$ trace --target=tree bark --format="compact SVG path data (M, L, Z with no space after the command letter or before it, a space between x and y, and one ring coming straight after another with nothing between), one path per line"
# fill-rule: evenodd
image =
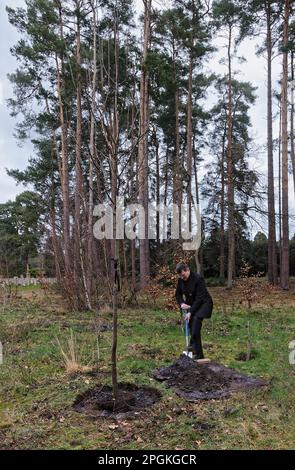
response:
M64 261L61 256L61 249L60 251L59 246L56 228L56 208L55 210L56 202L56 191L54 179L54 151L56 151L56 143L55 132L56 131L52 130L51 135L51 146L50 150L51 170L51 176L50 199L50 218L51 232L53 248L55 264L55 271L58 284L60 284L62 280L60 262L61 258ZM58 153L57 156L58 159Z
M117 13L114 22L114 35L115 57L115 74L113 112L111 127L112 138L111 163L111 194L113 209L113 228L114 232L113 255L113 325L112 352L112 382L114 405L114 409L116 406L118 395L117 361L117 334L118 312L118 282L120 257L119 256L119 241L117 237L116 212L117 208L118 186L118 156L119 134L118 98L119 76L119 47Z
M188 180L187 185L187 196L189 223L189 232L192 228L192 161L193 157L192 128L192 91L193 69L193 59L191 53L190 58L189 66L188 87L187 110L187 176Z
M194 172L195 186L195 190L196 198L195 203L199 206L200 201L199 198L199 190L198 175L197 160L197 156L195 146L195 138L194 136L193 153L193 162ZM201 245L195 252L195 256L196 270L198 274L202 274L203 270L202 261L201 251L202 253ZM202 239L202 218L201 220L201 227L196 227L198 228L196 229L201 231L201 241Z
M279 139L278 160L278 172L279 200L279 264L281 270L282 260L282 168L281 155L282 125L282 114L281 99L280 97L279 106Z
M289 187L288 180L288 53L287 49L288 45L289 16L290 10L290 0L285 0L284 21L283 44L284 44L283 61L282 95L282 254L281 277L281 287L285 290L289 290L289 217L288 188Z
M57 86L59 112L59 117L61 129L61 142L62 164L61 163L62 171L62 187L63 219L63 235L64 245L65 271L66 276L69 277L71 270L70 236L70 220L69 197L69 167L68 160L67 137L67 123L65 117L64 103L62 97L64 89L63 72L64 64L63 53L61 53L60 64L57 55L56 58ZM62 7L59 2L59 21L60 39L64 40L63 25Z
M153 134L153 139L155 148L156 168L156 203L158 207L160 203L160 162L159 147L159 143L157 135L157 131L155 128ZM160 246L160 216L159 211L157 211L156 216L156 241L157 247L159 250Z
M272 42L271 19L271 6L269 0L267 2L267 9L266 13L267 17L267 133L268 163L268 280L271 284L276 285L278 281L277 276L277 265L276 242L275 202L274 189L273 149L272 107Z
M291 153L292 170L293 176L293 181L294 197L295 195L295 144L294 140L295 136L294 129L294 89L295 85L294 76L294 51L291 51L291 99L290 120L290 127Z
M92 2L93 21L93 64L92 87L92 92L90 124L90 148L89 171L89 183L88 206L88 239L87 258L88 262L87 271L87 286L90 297L93 290L93 268L94 248L93 225L94 194L93 183L94 185L94 161L97 162L97 156L95 142L95 130L96 108L96 95L97 73L97 15L96 6Z
M136 105L135 101L136 93L136 83L134 79L132 95L131 125L132 154L131 156L130 167L131 174L130 181L130 193L129 195L131 203L136 203L136 195L138 191L138 173L137 169L138 161L135 155L135 151L137 138L136 133ZM135 241L133 238L130 242L131 260L131 290L134 295L136 291L136 250Z
M149 251L148 226L148 139L149 117L149 93L148 89L149 85L149 74L146 68L146 61L149 49L151 18L151 8L152 0L143 0L144 6L144 36L142 60L142 65L140 85L140 118L139 135L138 158L138 167L139 195L138 199L145 212L145 237L139 241L140 259L140 280L141 288L145 287L150 274Z
M234 190L234 173L233 150L233 127L232 104L232 64L231 60L232 34L232 28L230 25L229 32L228 55L228 112L227 127L228 131L227 136L227 183L228 213L228 272L227 287L232 289L233 283L233 279L235 268L235 213Z
M118 327L118 289L115 277L115 273L113 273L114 278L113 281L113 289L112 293L113 305L113 325L112 348L111 356L112 362L112 388L113 394L114 408L115 410L117 402L118 396L118 388L117 365L117 349ZM114 263L118 263L117 262L119 253L118 252L118 240L115 240L115 244ZM116 273L116 264L115 265L115 271Z
M82 273L83 254L81 252L82 248L81 237L81 218L83 183L81 158L82 138L82 99L81 70L81 41L80 20L79 16L80 12L79 5L80 2L78 0L75 2L77 11L76 38L76 64L77 68L76 101L77 108L76 129L75 165L75 223L74 227L75 241L74 268L74 275L76 291L79 297L81 289L81 283L80 281ZM87 297L87 293L83 292L86 299Z
M221 172L221 199L220 203L221 207L220 232L220 272L219 276L220 282L223 285L225 281L225 147L227 129L226 122L224 128L224 133L222 141L222 145L221 166L220 170Z
M175 95L175 160L174 177L173 200L177 205L178 209L178 220L179 234L179 238L180 244L182 239L181 234L181 220L182 200L183 196L182 187L183 189L182 172L180 154L180 139L179 116L179 89L178 86Z

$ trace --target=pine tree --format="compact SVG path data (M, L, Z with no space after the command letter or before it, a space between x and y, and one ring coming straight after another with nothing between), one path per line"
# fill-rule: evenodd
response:
M240 25L242 11L239 2L228 0L213 1L213 15L216 27L225 30L227 41L227 55L228 77L228 89L227 94L228 98L227 121L227 154L226 158L227 172L227 193L228 215L228 254L227 287L232 289L233 283L233 279L235 275L235 255L236 251L235 244L236 240L235 221L234 165L233 154L233 115L232 86L233 72L232 68L233 50L236 41L235 34L236 30Z
M278 284L276 237L275 204L274 179L273 146L273 112L272 97L273 93L272 78L272 61L277 49L275 48L279 35L280 18L282 6L279 2L272 0L247 0L243 13L241 37L257 35L264 37L264 43L257 53L261 54L266 50L267 58L267 150L268 172L268 281L274 285Z
M226 143L228 119L227 93L228 85L227 77L218 77L215 84L218 95L218 101L211 111L212 128L209 141L211 150L216 161L209 164L206 176L202 183L202 195L208 202L205 216L207 231L216 231L218 226L220 251L219 256L219 273L220 283L223 284L225 277L225 255L226 251L225 242L227 238L226 221L228 222L228 204L226 198L225 189L228 177L226 163ZM257 174L249 168L248 159L252 151L252 145L249 133L251 124L249 116L250 107L255 103L255 88L248 82L241 82L234 78L232 82L233 124L233 141L232 145L234 166L235 196L235 222L237 230L236 239L239 244L238 233L243 233L239 225L244 227L251 216L251 209L258 211L261 205L261 198Z

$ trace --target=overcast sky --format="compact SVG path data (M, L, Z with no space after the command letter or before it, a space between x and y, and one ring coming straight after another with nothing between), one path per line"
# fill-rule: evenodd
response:
M0 130L0 203L12 199L25 188L21 186L16 186L14 180L6 175L6 168L25 168L29 157L33 152L32 147L28 141L20 148L13 135L16 120L10 116L6 103L7 98L12 97L12 89L6 74L12 72L17 68L17 63L10 53L10 49L18 39L18 34L8 22L5 5L14 6L24 6L24 0L1 0L0 5ZM255 48L258 38L254 40L246 40L239 49L239 55L246 58L248 62L241 64L234 64L235 69L240 70L239 79L251 82L257 89L257 100L250 113L252 122L251 134L255 141L261 148L251 161L251 166L254 167L266 176L267 172L267 165L265 145L266 141L266 68L265 59L256 57ZM210 60L206 65L206 69L222 74L227 72L225 66L218 63L225 52L220 46L224 43L224 39L216 38L214 44L219 47L219 51ZM281 74L281 58L277 58L274 62L273 77L275 85ZM294 199L293 182L290 175L290 202L291 214L294 215ZM278 119L274 124L274 137L278 137ZM214 98L210 95L206 103L211 106ZM291 235L295 230L295 223L291 220ZM137 7L141 6L141 0L136 0ZM277 159L275 155L276 176L277 174ZM157 7L160 3L154 0Z

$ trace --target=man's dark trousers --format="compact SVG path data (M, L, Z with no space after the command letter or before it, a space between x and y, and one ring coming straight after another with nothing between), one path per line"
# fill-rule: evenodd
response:
M189 325L191 337L190 341L190 345L197 359L201 359L204 358L202 346L201 335L201 331L203 318L207 316L208 312L212 312L212 301L205 303L194 313L190 319Z
M202 323L203 319L198 317L194 314L193 316L190 320L189 324L191 336L190 341L190 345L197 359L201 359L204 358L201 339L201 333Z

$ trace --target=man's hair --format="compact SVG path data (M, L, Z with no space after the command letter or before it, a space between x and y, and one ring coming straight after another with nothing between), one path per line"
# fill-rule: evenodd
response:
M176 265L176 273L179 274L183 271L187 271L189 268L188 264L184 263L185 262L181 262Z

